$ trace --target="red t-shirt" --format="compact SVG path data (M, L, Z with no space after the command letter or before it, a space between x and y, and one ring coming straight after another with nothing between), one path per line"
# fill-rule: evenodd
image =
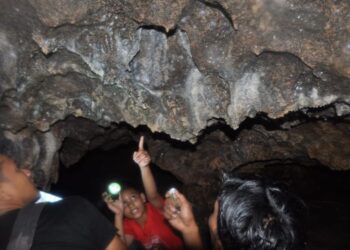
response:
M152 249L156 247L160 249L179 250L183 248L182 240L173 233L171 229L166 223L163 216L158 209L149 203L146 203L146 220L143 228L134 220L125 218L123 222L124 229L124 233L134 236L135 240L137 240L143 244L146 249Z

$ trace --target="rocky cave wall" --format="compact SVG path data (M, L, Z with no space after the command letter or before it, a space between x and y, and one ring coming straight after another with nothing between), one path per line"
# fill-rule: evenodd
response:
M350 168L349 150L350 146L350 1L308 0L219 0L215 1L175 0L114 0L1 0L0 5L0 134L17 142L24 149L23 164L31 167L36 174L38 184L44 187L57 180L59 158L66 167L74 164L89 150L100 147L111 147L136 140L140 132L138 126L146 127L146 141L155 163L173 174L184 183L209 191L220 170L231 170L252 164L260 165L266 162L297 162L304 165L320 164L336 170L346 170Z

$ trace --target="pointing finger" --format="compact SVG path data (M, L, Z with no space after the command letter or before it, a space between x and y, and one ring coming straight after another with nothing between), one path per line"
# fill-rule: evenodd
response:
M144 136L141 136L139 142L139 150L144 150Z

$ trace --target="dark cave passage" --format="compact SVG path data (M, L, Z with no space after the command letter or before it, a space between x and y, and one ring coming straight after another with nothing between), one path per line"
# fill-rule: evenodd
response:
M350 189L350 171L334 171L316 162L305 165L303 159L295 159L293 160L275 160L251 163L236 169L233 174L243 177L258 177L275 180L283 183L304 200L309 210L307 229L309 238L307 249L316 250L336 249L341 250L350 249L350 243L348 239L350 219L350 201L349 197ZM137 142L133 141L128 143L121 144L113 148L99 148L87 152L79 162L67 168L61 164L58 183L52 185L51 192L62 196L79 195L85 197L98 207L112 221L112 215L105 206L101 198L101 193L105 190L108 183L113 181L134 186L142 191L142 184L139 169L132 159L132 154L137 148ZM169 188L174 186L185 192L191 192L193 186L182 183L169 172L162 170L153 163L152 168L160 193L164 194ZM208 241L208 234L206 226L208 214L211 208L204 204L215 197L208 196L208 200L199 202L193 198L193 209L202 228L203 234ZM183 150L194 152L194 148L189 149L187 144L183 144ZM174 146L178 151L181 147L182 143L174 142ZM195 194L199 190L192 190ZM216 190L220 187L211 187ZM219 178L214 176L212 178Z
M107 216L111 215L101 199L101 195L106 189L107 185L111 182L116 181L122 185L126 185L134 187L141 191L144 191L138 166L133 162L132 157L133 152L137 149L137 142L130 142L132 143L119 145L118 147L106 150L100 148L88 152L79 162L68 168L62 165L60 167L58 183L52 185L51 192L64 197L75 195L81 196L87 199L100 209ZM152 172L157 183L158 190L163 196L171 187L175 187L181 190L182 183L176 179L173 175L168 172L161 169L152 163Z

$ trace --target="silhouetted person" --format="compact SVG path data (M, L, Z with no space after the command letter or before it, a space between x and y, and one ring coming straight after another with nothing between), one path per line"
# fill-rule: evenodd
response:
M39 250L59 250L63 249L76 250L104 249L111 250L123 250L127 248L116 235L116 228L88 202L82 198L74 197L68 198L52 203L44 203L34 204L39 197L38 191L33 183L26 173L19 168L21 158L19 152L12 142L6 139L0 139L0 245L0 249L7 249L8 245L11 246L15 242L23 247L10 248L18 250L26 249ZM38 217L37 225L32 231L34 234L32 245L28 247L27 240L30 238L24 228L14 226L30 219L38 207L43 205L41 212ZM20 233L18 237L13 238L13 230L17 228ZM28 211L34 212L28 215ZM20 221L16 218L24 218Z

